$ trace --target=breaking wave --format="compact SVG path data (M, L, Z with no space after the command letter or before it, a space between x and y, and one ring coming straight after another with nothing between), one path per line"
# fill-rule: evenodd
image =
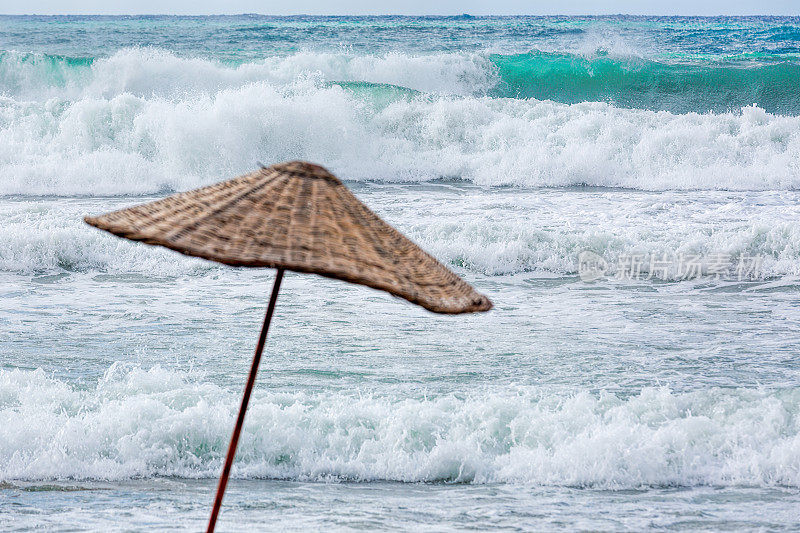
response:
M700 393L675 393L665 388L647 388L628 398L606 393L560 396L522 387L502 393L415 398L323 393L256 391L241 440L233 473L235 477L310 480L334 479L488 483L505 482L612 488L651 486L740 485L800 486L800 396L797 391L705 390ZM239 395L187 374L155 367L148 370L115 363L95 385L83 390L37 371L0 369L0 479L112 479L159 476L216 478L224 455Z
M506 185L528 187L584 185L652 190L687 189L722 189L741 190L796 189L800 184L800 117L777 115L752 106L724 113L686 114L620 108L604 103L563 104L548 100L488 97L491 85L482 57L448 55L415 57L398 55L353 57L305 53L265 62L230 66L206 60L180 58L163 51L128 49L102 60L77 61L75 68L52 58L17 58L14 64L46 74L58 82L36 85L44 92L40 99L32 87L15 92L12 68L2 62L4 95L0 100L0 194L43 195L120 195L157 193L191 188L250 170L258 163L303 158L324 164L347 180L414 181L455 178L487 186ZM73 80L66 72L72 68L80 71Z
M589 250L602 256L612 270L624 255L671 259L677 268L678 256L696 256L705 261L724 254L733 268L747 258L759 257L758 273L752 272L754 279L800 275L800 228L796 221L800 211L796 193L754 193L740 194L705 192L687 208L685 199L631 193L606 199L573 193L566 199L550 192L516 198L513 190L505 194L477 200L440 199L438 212L425 214L429 209L424 205L402 214L387 212L389 221L446 264L482 274L500 275L530 272L568 276L577 275L580 253ZM0 230L0 272L29 275L94 272L164 276L200 275L218 271L218 264L184 256L168 250L113 238L82 223L83 215L104 212L148 200L140 198L9 201L0 208L4 223ZM369 187L358 194L379 213L387 210L387 201L410 205L425 191L415 188L386 196ZM665 273L666 279L678 279L677 272Z

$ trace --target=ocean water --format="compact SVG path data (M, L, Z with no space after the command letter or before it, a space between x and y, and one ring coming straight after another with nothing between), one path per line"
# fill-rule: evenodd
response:
M800 18L488 17L0 17L0 530L199 530L205 524L274 273L266 269L235 269L115 238L85 225L81 218L219 181L273 162L305 158L332 169L370 207L494 300L495 309L484 315L437 316L380 292L314 276L287 273L220 520L222 531L277 530L715 530L779 531L800 529Z

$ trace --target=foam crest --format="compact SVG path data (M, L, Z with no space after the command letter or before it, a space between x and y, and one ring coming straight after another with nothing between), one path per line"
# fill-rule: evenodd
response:
M252 169L256 163L301 158L321 162L348 180L409 181L456 178L487 186L554 187L582 185L652 190L719 189L743 190L796 189L800 184L800 117L775 115L753 106L719 114L678 114L618 108L602 103L559 104L552 101L483 96L498 80L487 55L452 54L413 56L396 53L381 56L302 52L241 64L226 64L201 58L182 58L161 49L124 49L105 59L83 60L7 52L0 56L0 74L3 90L0 105L0 194L47 195L112 195L145 194L192 188ZM521 83L541 97L536 75L554 68L568 76L575 69L592 84L602 85L615 76L639 76L606 57L577 65L560 55L540 53L494 59L509 84ZM591 74L595 68L613 71L610 78Z
M701 264L697 276L710 276L709 267L715 257L728 263L728 278L733 279L740 275L749 281L766 278L800 276L800 225L784 222L762 223L757 220L747 220L737 224L711 228L669 223L659 219L647 223L636 217L637 224L627 228L623 222L615 226L613 222L594 227L580 220L581 214L564 213L563 219L571 221L573 228L541 229L542 221L521 220L509 213L507 221L481 220L438 222L409 229L413 238L440 259L452 265L491 275L501 275L528 272L574 275L579 274L579 255L585 251L591 251L606 260L606 276L612 277L619 273L620 264L627 257L639 257L644 277L650 273L650 260L666 262L668 270L654 271L653 276L658 280L679 281L686 274L679 269L681 258L692 257ZM646 216L629 203L624 206L637 215ZM737 266L741 263L742 272L737 274ZM612 219L624 218L618 212ZM748 265L753 271L746 272Z
M488 186L506 185L529 187L584 185L652 190L719 189L742 190L794 189L800 187L800 117L776 116L751 106L732 113L697 115L622 109L599 103L565 105L547 101L437 96L410 96L386 102L383 91L356 90L301 80L287 86L260 82L183 99L147 98L127 93L110 98L92 97L69 103L56 100L22 103L10 99L0 100L0 194L53 195L110 195L143 194L188 189L253 169L258 161L271 162L300 158L322 163L348 180L423 181L440 178L457 178Z
M233 476L313 480L332 479L416 481L503 482L617 488L646 486L743 485L800 485L800 396L794 391L719 390L680 394L650 387L628 398L583 392L562 396L520 387L509 391L428 398L401 398L363 394L256 391L240 444ZM216 477L223 459L238 395L188 374L157 367L148 370L115 364L95 386L82 391L39 371L0 370L0 476L4 479L121 479L156 476Z
M694 202L686 204L686 193L652 194L617 192L609 195L543 190L534 194L512 191L479 192L477 197L425 196L423 187L409 187L387 195L383 186L359 190L359 197L444 263L492 276L528 272L561 275L577 275L580 253L589 250L606 259L612 276L621 257L632 254L674 261L674 269L657 277L678 280L677 263L679 256L697 256L706 261L721 254L728 256L732 271L742 258L760 257L758 272L752 272L752 278L800 276L800 209L795 193L692 193ZM217 264L183 256L170 251L113 238L82 223L82 217L145 202L147 198L4 202L0 207L0 216L5 221L0 230L0 271L24 275L82 272L129 273L157 276L183 276L218 272ZM395 203L406 207L404 213L391 212ZM643 258L645 272L650 267Z
M211 93L259 82L281 85L309 78L322 82L346 82L351 81L390 84L427 92L464 95L488 91L496 82L489 59L485 55L450 53L413 55L397 52L361 55L346 53L300 51L290 55L277 55L250 62L226 62L198 57L180 57L165 50L154 48L125 48L103 58L79 58L15 52L0 52L0 93L23 100L41 100L56 97L73 100L96 97L111 98L123 94L145 97L178 97L200 93Z
M123 274L131 273L173 276L198 274L218 268L213 263L183 256L160 248L137 245L118 239L110 238L101 232L93 230L83 223L82 217L89 213L83 208L50 209L33 202L26 202L19 206L3 205L0 210L4 223L0 231L0 239L4 243L0 250L0 271L27 275L49 273L98 271Z

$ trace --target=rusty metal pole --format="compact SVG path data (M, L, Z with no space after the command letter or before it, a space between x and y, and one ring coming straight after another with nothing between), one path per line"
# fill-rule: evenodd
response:
M283 275L284 269L278 267L272 291L253 359L247 383L244 391L238 416L229 446L224 467L220 477L215 500L206 533L213 533L221 506L232 465L234 459L239 438L249 401L256 377L271 320L273 315L279 290Z

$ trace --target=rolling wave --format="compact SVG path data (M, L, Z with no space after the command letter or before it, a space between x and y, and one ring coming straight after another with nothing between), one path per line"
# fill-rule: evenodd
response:
M700 63L664 63L637 57L615 57L604 54L587 57L575 54L536 52L527 54L511 55L492 55L491 60L496 66L500 80L490 94L503 97L548 99L564 103L599 101L622 107L669 111L675 113L702 112L726 112L754 104L773 114L800 115L800 63L795 56L791 62L784 56L759 58L759 60L720 61Z
M800 117L775 114L755 105L720 113L676 113L624 108L597 102L566 104L535 98L511 98L491 92L537 90L528 80L541 65L553 65L553 57L516 56L493 60L510 86L500 90L491 60L478 54L351 56L307 52L234 65L195 58L183 58L157 49L125 49L105 59L81 60L14 54L1 57L2 84L0 103L0 195L118 195L159 193L207 184L252 169L258 160L267 163L300 158L323 163L347 180L414 181L455 178L487 186L555 187L579 185L655 190L681 189L782 190L800 187ZM603 60L610 73L595 79L582 67L576 67L590 91L598 91L615 76L629 76ZM789 69L788 82L795 74L794 67L779 65L760 69Z
M414 55L391 53L380 55L301 51L290 55L273 56L250 62L179 57L162 50L151 48L128 48L100 58L0 51L0 93L25 99L59 96L111 96L126 93L142 96L183 94L200 91L211 92L255 82L290 83L303 76L330 82L362 82L393 85L419 91L440 94L546 99L568 104L589 101L604 102L623 107L686 113L725 112L754 104L773 114L800 115L800 54L748 54L704 60L659 61L639 56L626 49L612 54L602 48L578 52L533 51L521 54L453 53Z
M797 429L800 398L796 390L769 392L750 389L713 389L695 393L675 393L665 388L646 388L632 397L579 392L567 397L525 387L504 392L417 398L326 393L256 391L239 447L232 475L239 478L273 478L297 480L387 480L413 482L513 483L622 489L646 486L800 486L800 436ZM36 370L0 370L0 477L6 480L121 479L161 476L216 478L225 452L238 394L179 371L157 367L147 370L115 363L96 384L84 391Z
M309 79L321 82L363 82L392 85L432 93L469 95L486 93L496 82L489 59L484 54L449 54L409 55L397 52L380 55L357 55L341 53L300 51L291 55L277 55L254 61L221 61L192 57L181 57L164 50L153 48L125 48L107 57L90 58L58 56L38 53L0 52L0 94L24 101L58 98L73 100L94 97L110 98L124 93L142 97L178 97L200 93L207 94L260 82L278 85L295 83L299 79Z
M727 193L692 193L694 202L687 206L687 195L671 197L659 194L623 193L607 198L572 192L562 195L546 191L517 198L513 190L503 195L491 194L480 200L439 195L426 202L421 188L408 188L403 195L358 192L365 202L440 260L452 266L487 275L502 275L532 272L545 275L577 276L580 253L589 249L608 261L610 278L621 256L636 254L643 257L666 258L677 266L678 257L688 254L706 260L722 253L730 259L732 269L742 257L759 257L761 262L752 278L800 277L800 209L796 193L750 193L734 195ZM0 209L4 223L0 229L0 271L26 276L47 274L80 273L136 274L169 277L216 274L220 267L215 263L183 256L171 251L111 237L84 224L81 217L142 202L141 198L119 199L84 199L63 205L62 199L4 202ZM388 204L420 205L400 215ZM676 268L659 275L658 279L680 281Z

